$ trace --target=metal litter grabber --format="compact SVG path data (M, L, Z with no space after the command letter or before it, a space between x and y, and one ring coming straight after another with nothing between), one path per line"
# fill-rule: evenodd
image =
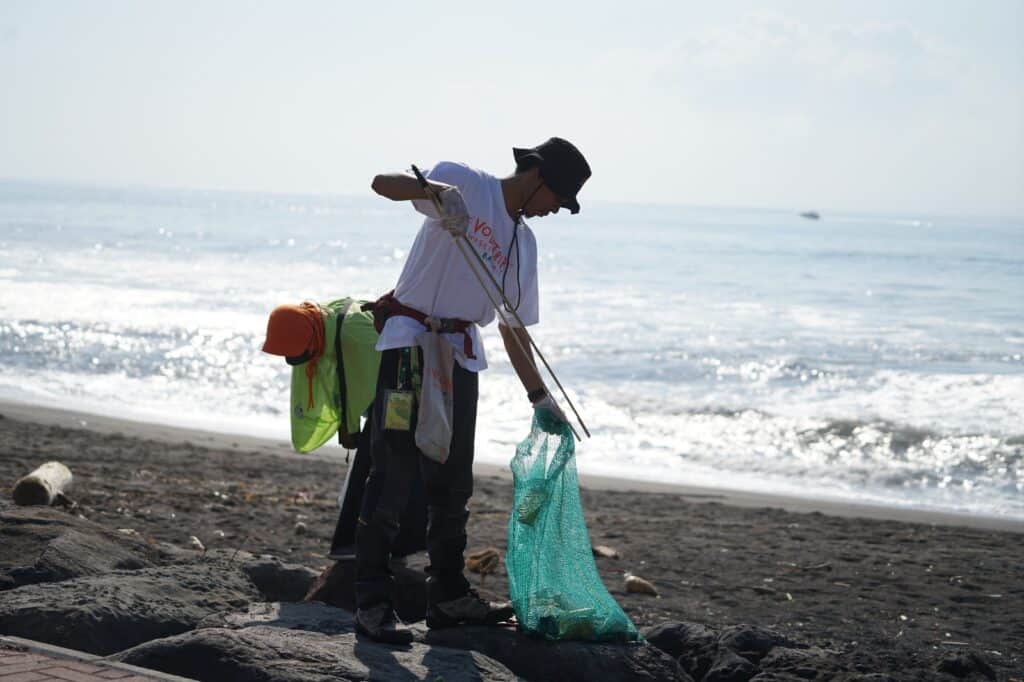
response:
M510 328L513 337L521 352L528 357L529 355L513 325L509 324L506 313L510 313L522 331L563 395L587 437L591 437L590 433L577 410L550 365L529 333L518 314L505 296L503 289L498 283L475 248L470 244L464 234L453 235L454 241L469 267L505 325ZM417 167L412 164L411 169L428 198L432 201L439 215L444 215L440 199ZM493 294L477 270L477 266L487 275L493 288L501 296L501 303L497 302ZM576 440L582 440L574 427L569 423ZM546 392L548 387L544 384L543 377L539 377Z

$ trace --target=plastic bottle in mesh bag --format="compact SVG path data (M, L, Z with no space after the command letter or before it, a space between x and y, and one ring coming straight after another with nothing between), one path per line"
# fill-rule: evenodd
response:
M568 640L630 642L642 640L638 631L606 589L596 569L580 500L572 431L567 424L543 423L544 415L535 416L530 435L519 444L511 464L515 486L513 511L509 523L509 539L506 564L510 582L510 593L520 626L524 631L552 640Z

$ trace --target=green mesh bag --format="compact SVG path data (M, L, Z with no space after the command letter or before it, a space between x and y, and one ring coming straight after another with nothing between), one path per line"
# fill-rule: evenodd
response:
M506 563L510 584L510 594L521 630L551 640L576 640L614 642L633 642L642 639L635 627L606 589L597 571L581 505L574 453L573 434L567 424L542 423L544 415L534 417L530 435L519 444L511 465L514 478L514 505L509 523L509 538Z

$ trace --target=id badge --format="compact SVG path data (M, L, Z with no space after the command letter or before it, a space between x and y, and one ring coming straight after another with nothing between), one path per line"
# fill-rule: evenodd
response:
M414 391L391 389L385 391L384 406L384 430L410 431L412 427L412 419L414 403Z

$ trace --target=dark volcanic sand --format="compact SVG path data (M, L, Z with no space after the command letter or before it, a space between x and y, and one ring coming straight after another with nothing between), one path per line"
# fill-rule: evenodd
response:
M865 671L929 670L939 655L965 647L979 652L1003 679L1024 678L1024 674L1024 534L830 516L692 502L673 494L583 490L583 502L593 543L613 546L622 558L596 560L605 584L639 628L670 620L697 621L715 628L747 622L775 629L804 642L844 652L844 660L863 662ZM48 459L67 463L76 478L70 495L78 504L77 513L112 528L130 528L153 539L186 546L195 535L208 547L240 547L320 569L329 563L325 558L336 517L336 496L345 472L344 459L286 457L231 448L205 448L183 441L175 444L0 418L0 486L8 490L15 480ZM512 488L510 480L478 477L469 525L469 550L493 546L504 552ZM656 584L661 598L625 593L621 574L627 570ZM485 593L508 594L503 566L483 583ZM304 535L294 531L299 520L308 526Z

